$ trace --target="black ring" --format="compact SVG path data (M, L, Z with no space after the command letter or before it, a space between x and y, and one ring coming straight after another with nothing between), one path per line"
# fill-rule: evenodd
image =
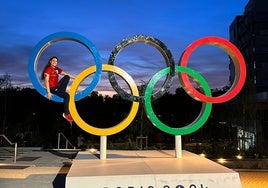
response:
M152 96L152 100L158 99L158 98L162 96L167 92L171 85L175 74L175 66L174 59L170 51L163 42L153 37L148 36L144 35L134 35L122 40L119 44L116 45L114 49L111 53L108 62L108 64L113 65L116 57L119 52L127 46L134 43L144 43L149 44L156 48L163 56L166 62L167 66L171 67L170 68L170 72L167 76L165 81L161 88L153 93ZM118 83L115 78L115 74L112 72L108 72L109 81L116 92L124 99L131 101L142 102L143 104L144 100L144 96L135 96L126 92L125 90L118 85Z

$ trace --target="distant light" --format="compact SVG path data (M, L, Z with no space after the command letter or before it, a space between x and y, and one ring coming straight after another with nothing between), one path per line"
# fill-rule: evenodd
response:
M219 158L217 161L222 164L225 163L226 163L226 159L222 158Z
M206 157L206 154L202 153L199 155L202 157Z
M238 159L242 159L243 158L240 154L235 157Z
M89 151L91 153L96 153L97 150L94 148L90 148Z

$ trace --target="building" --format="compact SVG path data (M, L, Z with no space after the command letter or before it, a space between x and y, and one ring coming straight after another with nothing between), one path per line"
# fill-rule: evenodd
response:
M265 146L267 149L268 141L268 0L250 0L245 7L243 15L240 15L235 18L231 24L229 29L230 41L236 45L239 48L245 59L247 67L247 81L253 83L256 94L255 98L256 104L256 111L255 118L254 122L250 124L250 126L238 126L239 130L239 139L238 143L245 149L256 144L254 140L256 140L257 144ZM230 82L234 81L234 68L232 62L230 65ZM251 135L249 139L246 135Z

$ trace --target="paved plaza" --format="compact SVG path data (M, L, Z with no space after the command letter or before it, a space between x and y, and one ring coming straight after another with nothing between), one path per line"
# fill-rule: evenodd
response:
M268 188L268 170L264 171L240 171L239 173L242 186L242 188Z
M27 148L19 149L18 155L16 163L13 163L13 157L6 157L6 159L1 159L0 164L0 188L64 188L66 176L69 171L72 161L76 154L76 151L44 151L39 148ZM252 169L250 170L240 169L238 170L242 186L242 188L268 188L268 169L264 170L256 170Z

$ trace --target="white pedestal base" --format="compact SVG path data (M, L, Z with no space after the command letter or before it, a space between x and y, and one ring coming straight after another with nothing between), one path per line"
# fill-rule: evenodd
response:
M162 151L150 150L127 151L107 150L107 160L99 160L99 154L94 155L87 151L79 152L71 167L66 179L66 188L120 188L225 188L229 187L236 188L241 188L240 178L238 173L234 171L205 158L183 150L182 158L175 158L175 150Z

